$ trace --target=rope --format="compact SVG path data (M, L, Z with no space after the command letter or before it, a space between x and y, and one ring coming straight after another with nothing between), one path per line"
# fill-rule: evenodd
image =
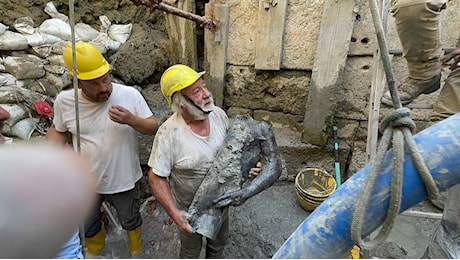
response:
M351 227L351 233L354 243L362 249L367 250L372 249L382 244L388 237L399 213L401 204L403 181L404 145L405 140L410 154L426 188L429 199L434 200L439 197L439 191L419 151L412 134L415 129L415 124L410 117L410 110L402 106L396 87L395 81L383 28L379 14L376 0L369 0L369 3L375 27L377 33L377 37L388 84L395 110L388 115L384 117L380 126L380 130L384 132L377 150L375 161L365 182L361 195L358 199L353 216ZM390 146L390 141L393 149L393 171L390 190L390 201L385 219L378 234L373 240L363 241L361 234L364 217L375 182L378 176L386 153Z
M377 152L375 162L372 167L361 194L358 199L351 226L352 238L355 243L362 249L367 250L372 249L382 244L388 237L394 224L397 215L399 214L402 196L404 151L404 140L406 143L410 154L426 188L430 199L436 199L439 195L439 191L418 149L412 134L415 129L415 124L410 117L410 109L403 107L393 111L383 119L380 128L384 130ZM361 237L362 226L364 219L365 209L367 209L370 196L375 184L375 181L379 174L386 153L390 145L390 141L394 152L393 159L393 171L390 192L390 200L387 214L381 229L375 238L369 242L364 242Z

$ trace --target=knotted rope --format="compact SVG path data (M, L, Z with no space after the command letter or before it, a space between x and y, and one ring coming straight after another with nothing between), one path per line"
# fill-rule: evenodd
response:
M405 140L408 150L427 190L428 195L431 200L438 198L439 191L419 151L412 134L415 128L415 124L410 117L410 110L404 107L395 110L385 117L380 125L380 129L384 131L377 152L375 161L367 178L361 194L358 199L353 217L351 226L352 238L354 242L362 249L368 250L380 245L387 239L394 224L396 217L400 211L403 182L404 143ZM393 168L388 211L381 229L377 235L373 240L366 242L362 240L361 234L364 217L368 204L376 179L379 175L385 154L390 147L390 142L392 142L393 153Z

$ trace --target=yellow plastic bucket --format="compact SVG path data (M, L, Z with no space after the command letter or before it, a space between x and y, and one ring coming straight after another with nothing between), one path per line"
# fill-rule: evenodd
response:
M305 168L300 171L297 175L295 179L295 187L298 201L303 208L308 211L312 211L318 206L331 194L335 191L336 187L336 182L334 177L324 170L316 168Z

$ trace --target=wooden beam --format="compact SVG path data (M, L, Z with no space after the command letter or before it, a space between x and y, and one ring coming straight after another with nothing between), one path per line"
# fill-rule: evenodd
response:
M171 44L171 55L172 63L175 64L180 63L191 67L195 69L198 69L197 55L196 22L195 22L176 15L164 12L165 15L166 25ZM184 1L179 1L176 7L180 9L191 13L195 13L195 0L186 0Z
M349 45L353 30L356 17L357 8L355 0L326 0L324 5L321 25L321 29L318 40L314 65L304 119L304 130L302 134L302 142L318 145L325 145L331 135L333 122L337 101L337 94L340 87L341 74L345 66L349 49Z
M286 18L287 0L259 0L258 19L258 35L256 44L255 61L255 68L262 70L280 70L283 39Z
M229 18L230 9L228 5L224 4L215 4L214 9L214 16L218 21L218 30L214 33L208 30L205 30L205 63L204 65L207 72L204 76L207 86L213 94L214 100L217 106L223 107L223 102L225 82L225 76L226 72L228 36ZM207 11L210 4L206 4L205 7Z

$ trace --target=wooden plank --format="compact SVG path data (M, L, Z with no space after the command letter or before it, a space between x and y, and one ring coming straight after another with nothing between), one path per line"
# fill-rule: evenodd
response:
M306 108L304 120L304 130L302 134L302 142L318 145L325 145L331 135L333 120L336 108L338 90L340 87L340 76L344 69L346 63L348 51L356 17L357 8L355 0L326 0L324 5L321 25L321 29L317 45L316 54Z
M258 35L256 44L255 61L255 68L262 70L279 70L281 65L282 49L284 31L286 19L287 0L259 0L258 19Z
M223 105L224 92L226 68L228 38L229 18L230 9L228 5L224 4L215 4L214 9L214 17L218 20L219 24L218 30L214 33L206 29L204 34L205 42L205 63L204 65L207 72L204 76L207 86L213 94L214 100L216 105L222 107ZM209 7L206 3L205 7L206 13Z
M169 36L171 44L171 60L173 64L181 63L182 64L187 65L195 69L198 69L197 55L196 22L164 12L166 22L166 26ZM191 13L195 13L195 0L178 1L178 4L172 6Z
M387 84L387 80L380 51L379 49L374 51L373 60L373 71L371 85L371 90L369 106L368 129L366 151L368 161L373 161L375 158L377 152L378 142L379 125L380 105L380 101L383 94L383 90ZM382 26L385 34L387 30L388 13L389 3L387 0L383 0L380 7L380 11ZM394 55L389 54L391 59Z
M373 64L373 77L371 83L371 91L369 105L368 131L367 138L366 153L368 157L368 162L375 159L377 147L379 128L380 102L385 86L387 85L385 73L382 61L380 57L380 54L377 50L374 55Z

